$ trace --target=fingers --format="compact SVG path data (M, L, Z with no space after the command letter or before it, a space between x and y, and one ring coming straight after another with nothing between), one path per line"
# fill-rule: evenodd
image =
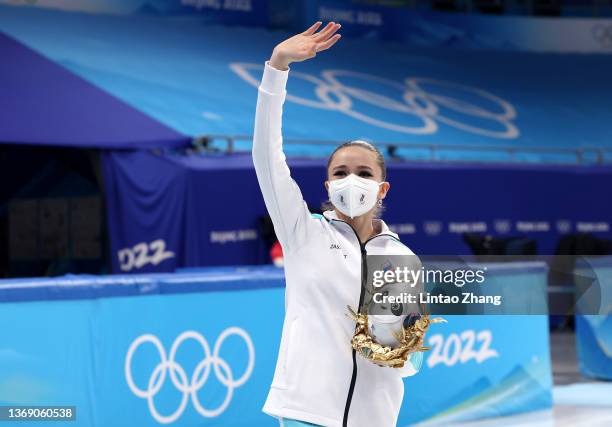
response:
M336 34L330 38L326 41L322 43L317 44L316 49L317 53L318 52L328 49L332 46L341 38L341 34Z
M313 38L316 42L321 42L325 41L342 26L339 24L337 24L332 21L322 30L317 33Z
M321 21L318 21L315 23L305 31L301 34L308 36L314 34L317 29L319 28L322 23Z

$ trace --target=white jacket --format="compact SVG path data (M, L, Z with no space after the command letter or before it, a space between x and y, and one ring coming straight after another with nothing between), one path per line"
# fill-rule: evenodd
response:
M416 373L422 362L422 352L412 356L403 369L379 367L354 352L350 344L355 327L354 321L347 317L347 304L357 309L361 297L361 283L366 254L414 255L380 219L379 234L362 245L351 225L337 218L334 211L326 211L323 216L311 214L295 181L291 178L282 147L281 122L289 71L274 69L267 60L258 93L253 146L253 159L258 181L277 236L283 248L286 280L285 316L279 353L274 377L263 411L273 416L291 418L325 426L395 426L404 394L402 377Z

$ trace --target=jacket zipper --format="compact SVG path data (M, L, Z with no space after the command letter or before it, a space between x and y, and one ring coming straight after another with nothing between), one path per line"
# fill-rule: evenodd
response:
M357 377L357 372L356 351L353 347L352 352L352 359L353 367L351 379L346 401L343 419L343 427L347 427L348 417L353 395ZM357 310L359 312L363 303L365 287L365 280L367 276L366 252L365 247L365 243L361 243L358 237L361 251L361 285L359 303Z
M366 244L377 237L386 236L395 237L388 234L379 234L368 239L362 243L356 231L352 225L345 221L334 219L330 220L341 222L346 224L351 228L355 235L360 246L361 258L361 283L359 303L357 310L359 312L363 303L365 288L367 277L367 265L366 260L367 252L365 248ZM353 395L357 377L356 349L352 349L352 359L353 367L350 384L347 396L343 419L342 427L347 427L348 417Z

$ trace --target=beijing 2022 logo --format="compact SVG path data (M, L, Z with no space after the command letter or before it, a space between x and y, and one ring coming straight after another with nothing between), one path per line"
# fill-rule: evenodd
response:
M442 125L476 135L499 139L515 139L521 135L514 121L517 115L516 111L511 103L494 94L479 88L444 80L422 77L406 77L401 82L352 70L330 69L321 71L320 76L295 71L291 72L292 78L303 80L314 85L314 98L303 97L288 93L286 97L287 101L313 108L339 112L362 122L384 129L401 133L421 135L431 135L436 133ZM249 84L258 88L260 81L250 72L264 68L261 64L247 63L230 63L230 69ZM377 118L374 109L384 110Z
M253 370L255 359L255 352L253 343L247 332L237 327L231 327L224 330L217 339L212 350L207 341L201 334L195 331L185 331L176 338L171 347L168 355L159 338L151 334L144 334L135 339L128 349L125 361L125 377L130 390L139 398L146 399L151 416L158 422L164 424L172 423L179 419L185 410L190 397L193 406L198 413L204 417L210 418L219 416L227 409L231 401L235 389L243 385L249 378ZM133 376L133 360L134 354L144 343L150 343L156 348L159 355L159 362L149 376L146 387L142 388L136 385ZM246 345L248 353L248 364L241 376L237 378L229 363L218 355L225 340L232 335L236 335L242 339ZM199 400L198 393L204 386L212 372L226 390L223 402L215 408L210 409L203 406ZM167 376L175 389L182 394L179 406L171 415L164 415L159 412L155 404L155 397L163 387ZM202 355L190 376L176 360L176 355L180 346L187 340L193 340L201 347Z

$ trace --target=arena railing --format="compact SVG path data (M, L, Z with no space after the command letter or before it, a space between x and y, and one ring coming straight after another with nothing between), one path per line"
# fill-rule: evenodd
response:
M566 147L520 146L512 146L461 144L416 143L375 141L375 145L381 149L389 158L400 160L417 161L479 161L513 163L522 163L535 162L565 164L612 164L612 147L597 147L589 146L572 148ZM193 139L193 148L201 152L217 152L222 151L228 153L245 152L250 150L252 138L250 135L217 135L212 134L199 136ZM284 138L283 142L288 147L298 145L316 147L329 147L330 152L335 146L347 141L329 140L299 139ZM487 154L495 156L486 160L472 157L474 153ZM413 154L419 151L426 152L425 156L417 156ZM309 157L321 157L314 154Z

